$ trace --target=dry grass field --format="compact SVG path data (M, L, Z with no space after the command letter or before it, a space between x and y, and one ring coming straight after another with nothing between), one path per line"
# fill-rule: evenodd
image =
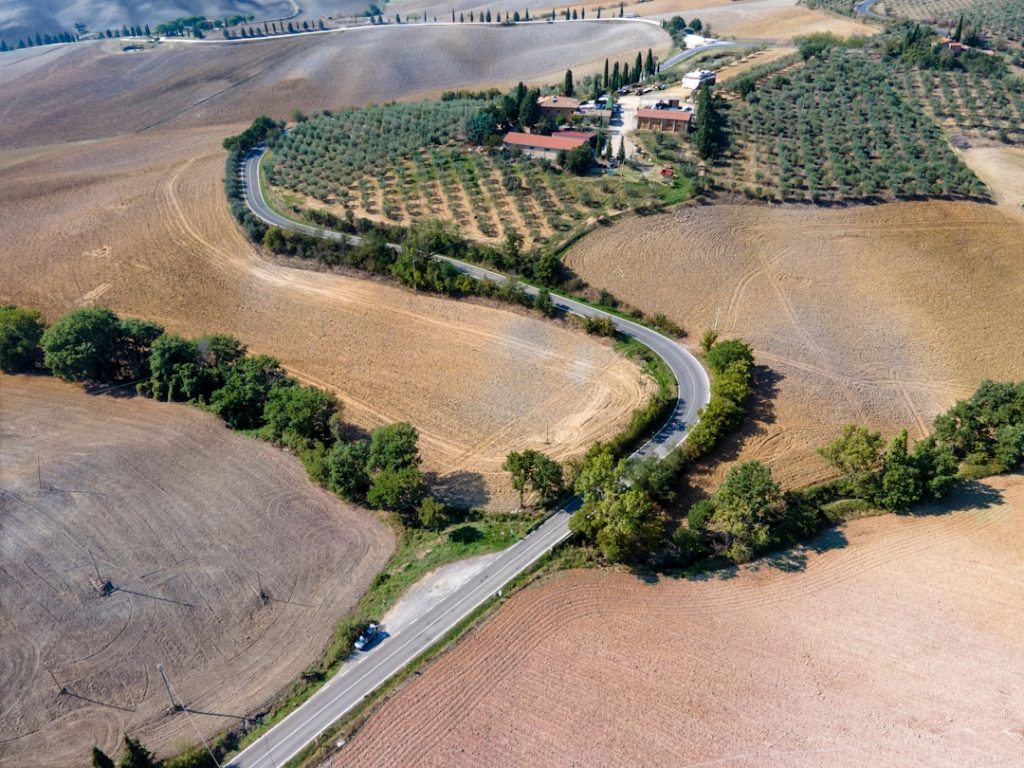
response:
M238 716L251 714L300 673L326 646L334 622L354 605L394 548L393 534L379 519L309 484L299 461L263 443L230 433L216 417L184 406L87 394L79 388L46 378L0 376L0 602L4 614L0 643L0 764L63 767L83 764L93 743L113 752L125 728L142 737L151 748L166 752L196 739L184 716L167 716L168 700L154 665L162 662L181 701L199 713L192 719L208 736L238 724ZM116 591L105 597L98 592L90 554ZM49 672L71 693L60 696ZM261 602L259 587L275 599Z
M968 396L983 378L1018 378L1024 367L1024 269L1020 256L1024 225L990 205L926 201L835 209L726 205L690 208L655 218L637 218L584 239L568 253L567 263L586 280L649 312L663 312L696 335L710 327L752 342L758 361L771 370L768 411L739 441L738 458L767 460L785 484L797 486L826 478L828 470L815 452L847 422L855 421L889 433L906 426L917 437L928 431L932 418L959 397Z
M971 146L971 147L958 153L971 170L992 190L995 200L1004 211L1024 220L1024 148L1001 145L987 146Z
M752 40L783 43L798 37L820 32L829 32L845 37L874 34L879 28L861 21L820 10L812 10L794 0L744 0L740 2L722 3L712 7L702 7L697 13L706 27L710 23L715 36L727 36L742 40Z
M120 28L125 25L155 25L183 16L208 15L213 18L221 18L238 13L255 15L259 18L282 17L292 12L288 0L140 0L80 0L70 3L65 0L7 0L0 9L0 38L5 39L11 44L27 34L73 31L76 21L85 24L91 32L110 28ZM334 0L340 6L345 0Z
M283 117L295 106L308 110L377 98L393 98L474 83L474 78L540 76L572 56L591 57L593 45L630 50L665 35L637 24L637 34L590 25L555 25L513 30L388 29L382 32L395 59L388 67L369 54L372 31L238 45L184 45L131 57L97 45L80 45L31 56L15 54L0 63L0 112L6 121L0 149L0 218L4 219L5 257L0 269L0 300L39 307L52 316L78 305L101 302L120 312L154 318L178 333L230 332L257 351L278 356L298 378L335 390L345 402L348 419L365 428L404 418L420 428L427 470L438 474L448 497L500 507L514 500L500 466L507 451L535 446L563 458L617 432L652 391L635 366L594 338L513 310L425 296L362 278L301 271L265 261L244 239L227 213L221 181L225 156L219 142L260 111ZM437 45L436 66L420 66Z
M118 41L29 49L0 57L0 118L4 123L0 147L32 146L135 132L248 122L258 114L287 119L295 108L309 111L423 96L453 88L515 85L516 81L559 82L566 67L593 63L595 71L605 56L625 56L652 47L659 53L668 47L668 35L643 22L629 25L577 23L503 28L495 26L416 27L409 25L357 29L331 34L272 39L243 43L168 43L140 53L121 53Z
M626 573L580 571L563 574L515 596L490 622L390 699L335 758L335 768L354 766L714 766L718 768L931 767L978 768L1018 765L1024 745L1024 580L1024 477L1017 475L981 484L957 494L945 508L926 509L918 516L887 516L856 521L819 539L809 549L703 579L646 583Z
M636 366L593 337L512 309L421 295L392 285L354 277L300 270L263 260L232 223L224 203L221 180L224 153L215 147L222 128L126 137L65 147L0 172L0 212L9 223L0 299L38 307L54 315L77 305L102 303L122 313L155 319L176 332L195 335L215 331L232 333L257 352L275 355L301 380L334 390L345 404L346 419L368 429L395 420L408 420L420 430L426 470L438 474L442 491L466 502L501 507L513 502L501 464L508 451L533 446L563 458L619 431L653 390Z

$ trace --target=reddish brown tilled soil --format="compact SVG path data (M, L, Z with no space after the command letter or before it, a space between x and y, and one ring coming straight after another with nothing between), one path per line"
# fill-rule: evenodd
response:
M395 545L390 529L371 513L348 505L309 483L298 460L264 443L231 433L216 417L183 405L84 393L83 389L45 377L0 377L0 600L4 625L0 637L0 764L14 766L83 765L94 743L112 753L126 729L163 754L195 741L195 732L183 715L172 716L155 664L164 664L179 702L205 714L192 719L207 737L236 725L294 679L326 646L334 622L352 608ZM90 554L102 579L109 579L116 590L104 598ZM50 672L69 693L61 696ZM260 587L273 599L265 602L258 595Z
M915 517L888 516L857 521L819 539L811 549L790 552L777 559L691 581L666 579L651 585L625 573L577 570L516 595L493 619L385 703L335 759L334 766L711 766L726 768L850 766L976 768L1017 765L1024 746L1024 522L1024 476L997 479L961 493L950 504Z

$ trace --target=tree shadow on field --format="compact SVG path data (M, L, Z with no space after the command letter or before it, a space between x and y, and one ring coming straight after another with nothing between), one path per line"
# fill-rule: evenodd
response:
M86 394L97 396L105 396L122 399L130 399L137 396L135 385L139 382L131 382L120 384L106 384L98 382L89 382L84 385L84 390Z
M435 497L444 504L455 507L470 508L478 508L486 506L490 498L483 476L477 473L462 470L443 475L439 475L435 473L428 473L426 479Z
M918 505L905 514L914 517L928 517L944 515L955 512L984 510L1001 504L1005 501L1002 491L982 482L972 480L961 483L952 494L942 501Z
M767 555L749 566L749 570L757 572L763 569L777 570L785 572L799 572L805 570L811 554L819 555L827 551L846 548L849 543L847 538L843 532L837 528L827 528L809 542L792 546L787 549Z
M467 545L477 542L483 538L483 533L477 528L471 525L464 525L450 531L447 536L452 543Z

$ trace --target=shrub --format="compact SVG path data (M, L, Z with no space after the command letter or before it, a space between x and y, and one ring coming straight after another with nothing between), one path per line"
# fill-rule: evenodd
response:
M210 401L210 410L217 414L233 429L256 429L263 426L265 409L272 390L276 387L292 385L275 357L260 356L242 358L230 367L224 385L213 394Z
M44 354L44 363L56 376L67 381L94 381L109 382L119 378L122 370L122 343L123 333L120 319L107 308L88 308L71 311L45 331L41 338L41 343Z
M45 330L45 325L40 312L9 305L0 307L0 370L11 373L23 370L31 366L39 351L39 344Z

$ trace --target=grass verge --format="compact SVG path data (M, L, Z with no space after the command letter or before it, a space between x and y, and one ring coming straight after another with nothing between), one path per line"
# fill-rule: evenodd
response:
M505 514L483 516L476 512L476 519L463 520L438 531L408 528L395 521L398 548L386 567L372 581L369 588L354 610L337 622L329 645L320 662L310 667L273 707L272 712L238 741L238 751L245 748L308 699L323 683L337 672L351 653L353 637L369 620L379 620L398 600L404 592L421 578L438 567L473 556L505 549L524 536L539 522L539 517Z

